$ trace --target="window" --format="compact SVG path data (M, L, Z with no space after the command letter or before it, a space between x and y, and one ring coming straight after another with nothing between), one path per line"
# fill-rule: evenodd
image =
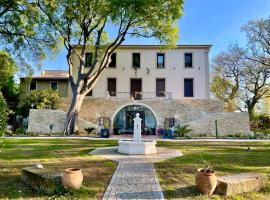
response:
M88 96L92 96L92 90L91 90L85 95Z
M116 96L116 78L108 78L108 82L107 89L111 97L112 96Z
M36 90L37 88L37 83L32 81L30 84L30 90Z
M58 90L58 83L56 82L51 82L51 89L54 90Z
M187 97L193 97L193 79L184 79L184 96Z
M92 67L93 63L93 53L86 53L85 56L85 67Z
M193 67L192 58L192 53L185 53L185 67L188 68Z
M156 96L159 97L164 97L165 95L165 79L156 79Z
M165 57L164 53L157 53L157 68L164 68L165 66Z
M111 68L115 68L116 66L116 53L113 53L111 56L111 62L109 64L110 69Z
M140 53L133 53L132 67L136 68L140 68Z

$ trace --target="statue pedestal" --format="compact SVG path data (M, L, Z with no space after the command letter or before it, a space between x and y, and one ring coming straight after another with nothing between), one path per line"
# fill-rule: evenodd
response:
M151 154L155 154L157 153L156 148L156 141L144 140L143 140L140 142L135 142L132 140L121 140L117 143L119 143L118 151L119 153L135 155L142 155Z
M153 154L157 153L156 148L156 141L145 140L141 140L141 123L142 119L139 117L139 113L136 113L136 117L132 120L134 120L134 131L133 140L121 140L117 143L119 143L118 150L119 153L128 154L138 155Z

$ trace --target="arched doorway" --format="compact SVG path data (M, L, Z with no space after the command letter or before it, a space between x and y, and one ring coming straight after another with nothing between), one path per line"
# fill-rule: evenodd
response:
M141 118L142 118L142 134L151 135L155 135L156 133L156 129L157 123L156 118L152 111L148 108L142 105L127 105L118 111L113 119L113 122L114 134L133 134L133 118L135 118L136 113L139 113Z

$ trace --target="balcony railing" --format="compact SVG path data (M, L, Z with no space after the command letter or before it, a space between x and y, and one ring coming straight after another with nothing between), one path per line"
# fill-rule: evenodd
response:
M138 100L155 99L171 99L172 97L171 92L131 92L133 93L127 92L108 92L108 98L111 99L129 99Z

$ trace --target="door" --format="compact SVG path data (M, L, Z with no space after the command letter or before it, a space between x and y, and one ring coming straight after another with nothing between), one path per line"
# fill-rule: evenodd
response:
M164 97L165 95L165 79L156 79L156 97Z
M141 95L142 89L142 80L140 79L131 79L131 84L130 93L131 93L130 95L136 100L141 100L142 94Z
M144 111L126 111L126 132L131 133L133 133L134 125L134 121L132 120L136 117L136 113L139 113L140 115L141 120L142 118L142 132L144 127L145 122L144 117Z

